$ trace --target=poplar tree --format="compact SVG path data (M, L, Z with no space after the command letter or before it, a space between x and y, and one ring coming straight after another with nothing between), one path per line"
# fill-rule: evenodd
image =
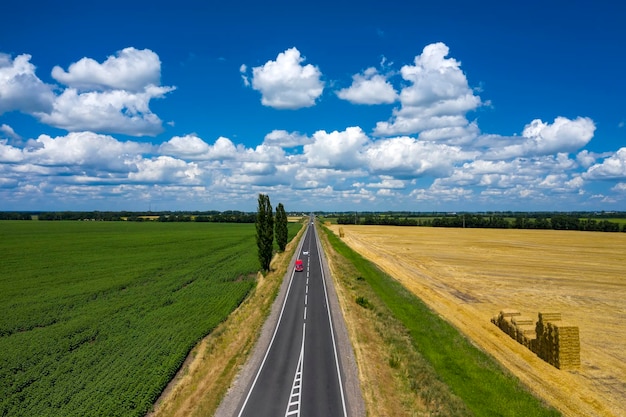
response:
M256 223L256 236L258 251L258 256L262 270L267 271L269 270L273 252L274 230L274 221L272 207L270 201L269 196L264 194L259 194L258 201L258 207Z
M276 241L280 251L284 251L286 247L288 240L288 228L287 226L288 222L286 213L283 204L279 203L276 209L275 224L275 231Z

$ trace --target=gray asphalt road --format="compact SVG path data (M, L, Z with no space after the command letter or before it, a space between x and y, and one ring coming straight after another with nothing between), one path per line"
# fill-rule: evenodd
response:
M298 258L304 261L304 272L293 272L278 322L268 349L252 383L249 387L239 410L238 417L252 416L259 417L294 416L311 417L346 416L346 403L335 341L328 306L328 298L324 272L314 227L310 224L305 235Z

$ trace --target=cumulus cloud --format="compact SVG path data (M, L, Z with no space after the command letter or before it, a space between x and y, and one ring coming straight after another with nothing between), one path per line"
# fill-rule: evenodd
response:
M195 135L186 135L182 137L176 136L161 144L159 148L160 153L163 154L172 156L185 157L192 159L208 154L210 146L200 138Z
M456 165L450 175L438 178L434 181L438 186L452 187L480 188L482 196L520 198L531 197L539 199L543 198L550 193L578 193L585 183L577 172L578 164L565 153L560 153L556 155L549 155L530 158L516 158L509 160L475 160Z
M13 60L8 54L0 53L0 114L11 111L20 111L26 113L31 113L41 111L47 111L51 109L54 98L53 88L40 80L35 74L35 67L30 61L32 55L24 54L18 56Z
M386 176L382 175L378 178L381 180L377 182L373 182L366 184L362 185L369 188L375 188L383 190L400 189L406 188L405 181L397 179L395 179L391 176Z
M0 140L0 163L15 163L22 162L24 159L22 149L8 144L8 140L4 139L5 140Z
M410 137L398 137L389 139L379 140L367 147L364 151L364 158L367 162L370 171L374 173L384 173L398 177L414 177L429 174L440 175L451 170L455 163L468 160L476 157L477 152L467 152L458 147L431 142L419 141Z
M20 140L21 138L14 130L12 127L6 124L2 124L1 126L0 124L0 138L3 138L2 137L14 140Z
M252 68L251 87L262 93L262 105L279 109L296 109L314 106L317 100L323 92L324 86L319 68L310 64L302 65L305 59L295 47L278 54L276 61L269 61L262 66ZM242 66L240 70L244 72L246 68ZM243 81L247 83L247 77Z
M411 84L401 90L399 97L401 104L400 108L394 109L391 120L384 122L378 122L374 131L374 135L381 136L406 135L418 133L428 136L430 130L437 130L442 133L446 129L455 128L462 136L470 138L475 137L474 128L469 123L466 117L467 112L474 110L481 105L481 101L469 87L465 74L461 71L459 62L452 58L446 58L450 50L444 43L434 43L426 46L423 50L422 54L415 57L414 65L406 65L401 68L402 78ZM446 134L442 135L435 132L430 137L455 140Z
M52 111L48 113L36 113L41 122L70 131L76 131L89 130L98 132L119 133L134 136L155 136L163 131L161 119L149 109L149 101L154 98L162 98L167 93L173 90L173 87L160 87L151 85L146 87L142 93L135 93L122 90L113 90L102 92L95 91L82 93L73 88L68 88L55 100Z
M130 172L128 176L129 180L135 183L164 184L170 183L189 184L198 184L202 173L197 164L193 162L188 162L167 156L160 156L153 159L142 159L135 164L137 168L135 172Z
M309 166L340 169L346 169L355 168L361 164L362 160L362 148L369 142L369 138L365 134L360 127L350 127L343 131L335 131L328 133L325 131L318 131L313 134L313 143L304 146L304 155L306 158Z
M264 139L264 144L269 145L276 146L284 148L288 148L300 146L311 143L312 141L310 138L297 132L288 132L284 130L274 130L266 135Z
M151 145L129 141L122 142L110 136L97 134L90 132L72 132L65 136L53 137L46 135L41 135L30 144L30 148L24 149L22 153L23 159L29 163L43 166L91 168L107 171L114 171L125 172L131 167L133 162L138 156L151 150Z
M538 154L548 154L558 152L572 152L581 148L587 144L593 136L594 132L596 128L594 122L589 118L584 117L579 117L574 120L570 120L564 117L557 117L552 124L545 123L538 119L534 120L526 126L523 132L523 137L531 139L533 151Z
M138 50L131 46L120 51L114 56L109 56L104 62L99 63L93 59L85 57L70 65L67 72L59 66L55 66L52 71L52 77L61 83L73 88L80 90L123 90L135 92L141 92L149 85L160 85L161 63L157 54L148 49Z
M595 163L599 156L599 155L596 154L588 151L589 150L582 150L576 155L576 159L579 164L584 168L588 168Z
M35 67L30 63L31 55L23 54L12 60L7 54L0 54L0 114L7 111L16 110L33 115L41 122L52 126L70 131L79 131L88 130L100 133L118 133L136 136L155 136L163 131L162 120L149 109L151 99L162 98L176 87L160 86L160 61L157 55L148 49L140 50L131 47L118 52L116 56L111 56L101 63L89 58L84 58L70 65L67 72L57 65L52 71L53 78L67 86L59 95L50 86L43 83L35 74Z
M583 176L587 179L597 179L601 180L606 179L626 179L626 147L621 148L611 156L603 160L601 163L592 165Z
M596 128L594 122L588 118L579 117L573 120L563 117L557 117L552 124L547 123L537 119L526 125L521 136L506 139L500 137L498 143L492 142L493 147L486 154L486 158L507 159L522 156L532 156L547 155L562 152L573 152L579 150L589 142L593 136ZM589 157L582 154L583 162Z
M375 68L370 67L361 74L353 75L352 85L348 88L342 89L337 92L338 97L356 104L387 104L395 102L398 96L394 88L384 75L379 74Z
M620 182L610 189L613 191L620 193L626 194L626 183L622 182Z
M207 155L209 159L220 160L235 159L238 152L238 149L230 139L223 137L219 137L214 144L215 145L210 146Z
M280 147L274 146L272 145L262 144L253 149L247 149L241 154L244 161L249 162L266 162L277 163L279 164L284 163L285 151Z
M247 67L244 63L240 66L240 70L241 76L245 86L248 87L250 86L250 81L247 74Z

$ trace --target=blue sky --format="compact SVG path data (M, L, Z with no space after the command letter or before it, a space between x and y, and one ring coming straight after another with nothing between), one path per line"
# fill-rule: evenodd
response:
M0 29L0 210L256 210L257 193L268 193L273 205L283 202L287 210L361 211L626 210L626 79L625 75L626 7L621 2L539 1L511 2L487 1L409 2L405 1L215 2L117 1L10 2L3 6Z

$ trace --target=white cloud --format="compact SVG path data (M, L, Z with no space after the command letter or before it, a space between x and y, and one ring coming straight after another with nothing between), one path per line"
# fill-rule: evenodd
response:
M337 91L338 98L349 101L355 104L377 104L392 103L396 101L398 96L393 86L388 82L386 77L378 73L375 68L370 67L361 74L353 75L353 81L350 87Z
M106 171L126 172L131 168L134 161L142 154L151 151L151 145L134 142L121 142L110 136L97 134L90 132L72 132L67 135L54 138L47 135L41 135L35 140L30 149L23 150L23 156L24 160L37 165L57 167L69 167L88 168Z
M20 140L21 138L14 130L12 127L6 124L2 124L1 126L0 124L0 137L4 137L10 139L16 140Z
M238 151L237 147L233 143L230 139L223 137L219 137L213 145L209 147L207 154L208 159L219 160L225 160L232 159L236 158Z
M364 184L365 187L370 188L375 188L383 190L397 189L401 189L405 188L405 181L401 180L395 179L391 176L386 176L382 175L379 182L373 182L368 184Z
M52 87L43 83L35 74L35 68L30 62L31 55L22 54L13 61L7 54L0 54L0 114L13 110L31 114L36 117L43 123L70 131L83 131L87 130L103 133L119 133L137 136L149 135L154 136L163 130L161 119L149 109L150 99L161 98L176 88L160 86L160 61L157 55L148 49L140 50L131 47L118 52L117 56L111 56L101 64L90 58L84 58L75 63L71 64L67 72L57 66L52 70L52 76L58 81L68 86L59 95L55 94Z
M241 170L245 175L250 176L265 176L273 174L278 170L275 164L264 162L244 162L241 166ZM276 183L273 180L272 183Z
M162 184L172 183L187 184L199 184L202 173L197 164L192 162L189 163L182 160L173 158L168 156L160 156L154 159L142 159L136 163L137 171L129 173L128 178L133 182L139 183Z
M626 194L626 183L622 182L621 182L612 187L611 190L622 194Z
M481 101L469 87L465 74L461 71L459 62L452 58L444 58L449 54L449 49L444 43L436 43L425 46L421 55L415 56L414 65L406 65L401 68L402 78L412 83L400 91L401 108L394 110L391 120L387 122L378 122L374 131L376 135L383 136L402 135L418 133L428 136L428 130L456 128L460 131L461 136L468 136L467 128L473 131L466 118L466 113L475 109L481 105ZM435 132L429 135L440 139L448 139L454 142L459 140Z
M250 86L250 81L247 74L247 67L244 63L240 66L240 70L241 76L245 86L248 87Z
M146 87L144 91L139 93L130 92L123 90L114 90L102 92L91 92L79 93L75 88L68 88L55 100L53 110L49 113L36 113L37 117L44 123L71 131L91 130L96 132L119 133L134 136L154 136L162 132L162 120L149 109L149 101L154 98L162 98L167 93L173 90L173 87L159 87L151 85Z
M599 155L596 154L588 151L589 150L583 150L577 154L576 157L577 162L584 168L588 168L595 163Z
M502 199L510 198L509 204L520 204L525 198L548 202L548 195L556 193L574 195L581 194L584 181L577 172L579 165L565 153L560 154L529 158L518 158L508 161L478 160L454 166L454 171L449 175L438 178L433 182L441 187L452 188L463 187L469 189L480 189L480 195L492 202Z
M591 166L583 176L586 179L626 179L626 147L621 148L611 156L605 159L601 163Z
M312 141L310 138L297 132L288 132L284 130L274 130L265 136L263 143L267 145L278 146L284 148L288 148L300 146L311 143Z
M491 148L484 157L492 159L507 159L525 156L539 156L567 152L575 152L587 144L593 136L596 128L594 123L591 119L584 117L579 117L573 120L563 117L557 117L552 124L547 123L537 119L526 125L521 136L516 136L508 138L500 137L491 137ZM581 154L582 162L589 162L589 154Z
M262 93L262 105L280 109L296 109L314 106L317 98L322 94L325 85L321 80L321 73L318 67L309 64L301 65L305 60L295 47L278 54L276 61L269 61L262 66L253 68L252 88Z
M147 85L160 85L161 65L158 55L149 49L138 50L133 47L129 47L117 52L117 56L110 56L101 64L93 59L85 57L70 65L67 72L57 65L52 69L52 77L61 83L79 90L124 90L134 92L143 92Z
M434 202L437 204L460 201L470 198L473 194L472 190L459 187L447 187L440 184L435 180L431 186L427 188L417 188L409 193L409 197L420 202Z
M437 127L422 131L418 136L419 139L425 141L440 142L444 142L451 145L467 145L471 146L480 133L478 126L475 122L467 124L464 120L460 126L453 126L451 122L449 126Z
M427 174L440 175L451 170L455 163L468 160L473 158L478 154L474 152L465 152L461 148L438 143L419 141L410 137L400 137L388 139L379 140L367 147L364 153L370 172L381 173L402 177L414 177Z
M53 91L51 86L44 83L35 75L35 66L30 63L31 56L27 54L18 55L13 61L8 54L0 53L0 115L6 112L17 110L26 113L31 113L41 111L47 111L51 109L54 97Z
M528 125L524 129L522 134L524 138L531 139L531 152L538 154L548 154L558 152L573 152L585 146L592 138L596 128L594 122L589 118L578 117L574 120L570 120L564 117L557 117L552 124L545 123L538 119L534 120Z
M369 138L365 134L360 127L350 127L343 131L334 131L330 133L323 131L315 132L313 136L314 142L304 146L304 154L307 160L308 166L327 168L331 167L337 169L350 169L358 167L362 162L362 148L369 142Z
M0 140L0 163L15 163L20 162L24 160L22 149L9 145L7 139L3 140Z
M187 135L182 137L178 136L175 136L168 141L161 144L159 148L160 153L171 156L184 157L192 159L206 154L210 151L210 146L200 138L194 135Z
M270 162L279 164L284 163L285 153L281 147L270 145L265 144L261 144L254 149L248 149L243 153L241 153L241 158L243 161L262 162Z

